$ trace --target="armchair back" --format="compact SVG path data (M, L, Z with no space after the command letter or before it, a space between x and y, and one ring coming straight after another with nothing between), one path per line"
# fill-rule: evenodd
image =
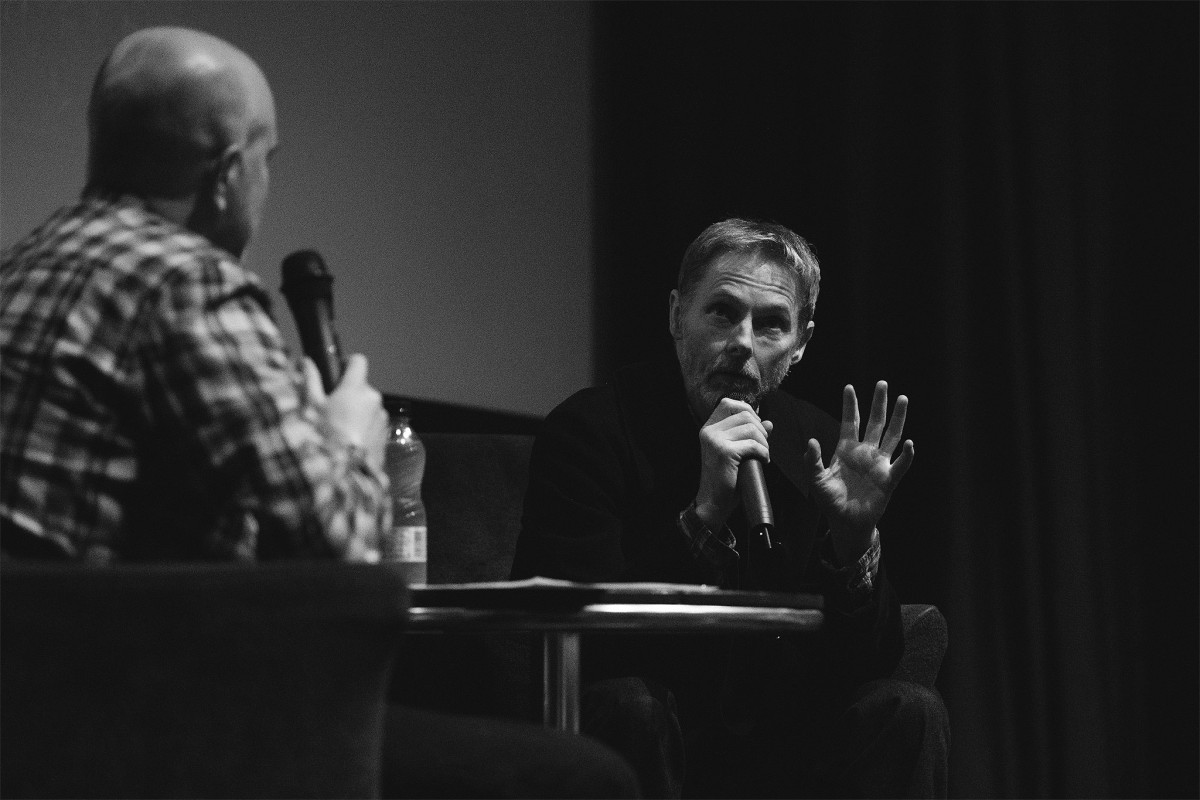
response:
M75 564L7 561L0 569L0 624L4 633L0 657L0 796L13 797L378 797L384 712L390 670L407 606L407 592L397 568L324 562L296 562L256 565L177 564L94 567Z

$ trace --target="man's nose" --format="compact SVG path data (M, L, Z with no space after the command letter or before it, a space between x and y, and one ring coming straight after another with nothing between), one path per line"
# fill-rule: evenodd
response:
M731 328L727 341L726 348L728 352L743 357L753 355L754 344L753 327L751 320L748 316Z

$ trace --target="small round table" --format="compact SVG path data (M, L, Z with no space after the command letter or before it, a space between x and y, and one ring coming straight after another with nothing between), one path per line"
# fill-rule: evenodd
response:
M544 640L543 715L546 726L579 732L580 655L581 633L609 632L678 633L794 633L819 631L823 623L823 598L818 594L730 591L704 586L659 583L589 584L534 578L527 581L428 585L412 587L407 630L426 633L460 633L504 630L542 632Z

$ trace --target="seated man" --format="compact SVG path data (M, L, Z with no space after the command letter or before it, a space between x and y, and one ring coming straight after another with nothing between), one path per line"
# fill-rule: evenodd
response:
M607 636L585 646L581 728L614 746L632 760L648 796L933 796L946 794L947 717L939 695L918 685L888 679L903 650L900 609L883 569L878 521L914 456L912 441L901 441L908 400L901 396L888 423L886 383L878 383L863 436L854 387L844 389L841 425L811 404L778 390L789 369L800 361L813 332L820 267L804 240L780 225L733 219L710 225L687 249L670 302L669 323L677 360L627 366L606 386L579 391L549 414L535 444L513 578L540 575L582 581L660 581L718 585L723 588L820 591L826 598L827 624L821 637ZM760 458L775 516L774 547L762 550L749 537L736 486L741 462Z
M178 28L153 28L131 34L116 46L96 77L89 109L90 146L87 183L81 201L63 209L0 257L0 540L6 558L53 557L101 565L124 561L244 560L311 557L356 561L377 559L379 531L391 522L386 479L382 469L388 421L362 355L352 356L339 386L326 398L311 360L302 375L289 358L259 280L238 262L259 223L268 187L268 162L277 140L273 95L261 70L245 53L207 34ZM637 792L635 779L617 755L593 741L551 734L538 728L397 711L389 718L385 787L422 795L629 796ZM445 752L473 762L468 775L453 760L431 761L426 752Z

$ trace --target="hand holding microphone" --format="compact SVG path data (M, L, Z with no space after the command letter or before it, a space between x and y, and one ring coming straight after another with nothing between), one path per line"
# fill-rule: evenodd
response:
M342 441L363 448L366 452L368 464L381 470L384 465L385 447L389 431L389 419L382 403L382 394L367 382L367 358L361 354L352 354L346 364L346 368L340 382L332 393L326 397L322 384L321 372L310 357L304 358L309 394L319 402L324 402L327 423Z
M287 257L283 263L283 291L294 315L306 360L305 367L309 394L324 405L327 423L343 441L363 448L371 465L382 470L388 431L388 420L380 392L367 382L368 363L365 356L356 353L344 361L332 321L332 277L319 254L313 251L300 251Z
M768 437L772 429L772 423L760 419L751 406L744 402L725 397L718 404L701 430L701 478L696 500L697 514L710 529L716 530L725 524L740 498L747 515L748 526L752 533L766 535L764 544L768 543L773 519L762 473L762 464L769 459Z

